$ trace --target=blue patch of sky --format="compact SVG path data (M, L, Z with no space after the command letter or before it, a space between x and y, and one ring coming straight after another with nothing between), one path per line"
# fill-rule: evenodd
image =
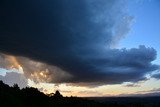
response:
M122 47L129 48L137 47L140 45L144 45L147 47L152 47L157 50L157 59L153 62L159 64L160 64L160 0L128 0L128 10L130 15L134 16L134 21L131 30L128 35L127 35L125 39L122 40L120 44L120 48L124 48Z
M21 73L16 69L14 68L9 70L9 69L0 68L0 75L5 76L6 74L6 72L12 72Z

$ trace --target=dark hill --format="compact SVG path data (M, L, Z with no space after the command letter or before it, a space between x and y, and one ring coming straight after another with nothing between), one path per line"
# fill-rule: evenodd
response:
M23 89L19 89L18 85L14 85L13 87L10 87L2 82L1 80L0 82L0 107L105 107L105 105L104 104L83 98L73 97L64 97L58 92L60 91L56 91L56 93L51 96L46 95L38 90L38 89L31 87L27 87Z
M27 87L23 89L19 89L18 85L15 84L13 87L10 87L2 82L1 80L0 83L0 107L160 107L160 97L152 97L146 98L148 97L140 98L129 98L125 97L117 98L88 98L70 97L63 97L58 90L57 92L56 90L55 94L46 95L38 90L38 89L31 87Z

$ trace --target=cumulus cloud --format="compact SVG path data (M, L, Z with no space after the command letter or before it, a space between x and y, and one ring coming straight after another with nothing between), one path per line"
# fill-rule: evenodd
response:
M0 54L0 60L1 64L0 67L7 70L13 70L13 69L17 71L15 72L22 73L28 78L32 80L37 83L40 82L53 82L58 83L62 81L67 81L65 80L69 78L70 77L72 76L70 75L66 72L59 68L55 66L50 65L40 62L39 62L32 60L29 59L24 57L15 56L3 54Z
M0 81L1 79L4 83L9 85L12 86L15 84L19 84L17 85L21 88L23 88L28 86L28 80L27 79L23 74L14 72L7 72L5 76L0 75Z
M87 85L92 85L115 84L129 81L133 82L145 79L144 75L149 72L156 70L159 66L151 63L156 57L156 49L140 46L138 48L124 49L115 49L115 47L122 38L129 32L133 17L127 14L126 0L63 0L47 0L43 1L39 0L18 0L14 1L8 0L9 1L3 0L2 13L2 17L0 17L0 38L0 52L4 54L3 56L9 54L13 55L15 59L11 62L17 62L21 66L26 77L38 82L68 83ZM5 61L3 66L8 67ZM9 58L10 60L14 58Z
M39 62L32 60L29 59L24 57L16 57L17 60L21 65L23 69L24 73L26 76L27 77L34 81L35 82L50 82L59 83L67 81L68 79L72 77L70 74L63 70L55 66L40 62Z

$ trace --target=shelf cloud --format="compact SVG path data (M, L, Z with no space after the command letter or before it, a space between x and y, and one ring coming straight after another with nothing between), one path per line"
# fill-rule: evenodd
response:
M118 84L125 82L134 82L144 80L146 74L158 69L160 66L152 63L156 58L156 51L154 48L141 45L137 48L125 49L117 49L118 43L126 36L129 31L134 17L129 15L126 9L126 4L125 0L44 0L18 0L14 1L10 0L2 0L0 4L2 5L0 21L0 51L1 55L0 60L1 64L1 68L6 68L10 65L16 66L15 62L22 68L26 77L32 79L37 82L66 83L88 85ZM10 55L15 58L8 57Z

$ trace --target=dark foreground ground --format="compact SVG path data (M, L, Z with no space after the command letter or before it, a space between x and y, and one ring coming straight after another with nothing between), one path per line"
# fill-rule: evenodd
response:
M160 107L160 96L155 96L157 97L151 96L153 97L94 97L88 98L88 99L103 103L103 104L110 105L117 105L121 107Z
M0 82L0 107L160 107L160 97L113 97L103 98L105 97L99 98L94 97L90 98L86 98L70 97L63 97L57 90L55 94L46 95L38 91L38 89L30 87L26 88L20 90L17 84L12 87L10 87L2 82L1 80Z

